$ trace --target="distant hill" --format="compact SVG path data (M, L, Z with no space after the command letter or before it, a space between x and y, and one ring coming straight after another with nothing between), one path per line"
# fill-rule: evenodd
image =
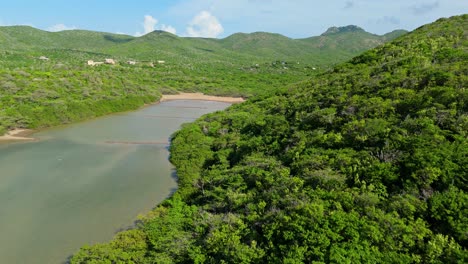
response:
M351 54L356 54L372 48L394 39L408 32L404 30L396 30L381 36L370 33L357 26L351 25L343 27L331 27L325 32L319 36L303 39L300 41L306 42L314 48L326 53L330 53L334 52L338 53L343 57L349 56Z
M325 32L320 35L322 36L328 36L342 33L355 32L360 32L365 33L365 30L357 26L353 25L347 25L349 26L339 27L334 26L329 28L325 31Z
M262 32L257 32L249 34L237 33L223 39L187 38L181 37L162 31L155 31L140 37L82 30L72 30L57 32L47 32L27 26L0 27L0 50L31 51L45 51L53 49L70 50L78 50L84 52L94 52L106 54L110 56L131 57L138 59L154 59L167 56L176 59L190 58L195 59L218 59L222 58L245 61L254 59L259 62L276 60L289 61L298 61L322 66L345 60L367 49L374 47L399 36L405 33L405 31L396 31L390 35L379 36L368 33L356 26L351 26L336 28L331 28L321 36L297 40L277 34Z
M16 50L20 51L50 49L78 49L84 51L95 51L102 50L111 46L135 39L134 37L123 35L82 30L72 30L56 32L50 32L41 30L28 26L9 26L5 27L0 27L0 43L2 43L1 50Z

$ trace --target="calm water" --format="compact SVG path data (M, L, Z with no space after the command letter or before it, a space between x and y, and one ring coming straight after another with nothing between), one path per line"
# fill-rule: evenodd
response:
M190 122L203 114L226 108L230 104L215 102L181 100L166 102L133 112L108 116L94 120L40 132L32 135L43 140L37 142L0 145L0 263L62 263L82 245L106 241L112 238L116 231L130 226L139 214L144 214L169 195L177 187L173 175L173 168L168 160L167 144L121 144L117 142L138 143L159 143L166 142L171 134L179 128L182 123Z

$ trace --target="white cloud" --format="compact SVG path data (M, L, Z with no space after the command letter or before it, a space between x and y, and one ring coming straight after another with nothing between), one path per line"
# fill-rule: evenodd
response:
M155 27L158 22L158 20L153 17L149 15L145 15L144 18L143 26L144 28L144 34L150 33L151 32L155 30Z
M158 22L158 20L153 17L149 15L145 15L144 18L144 20L142 24L144 30L143 33L137 32L134 35L138 37L147 34L154 31L155 29L155 27Z
M174 34L176 34L176 29L173 27L169 25L162 24L161 26L161 30Z
M76 27L72 26L70 27L63 24L57 24L52 26L48 28L47 27L47 31L55 32L67 30L72 30L77 29Z
M150 33L157 29L158 29L169 32L169 33L176 34L176 29L173 27L172 26L163 24L159 27L157 27L158 21L157 19L149 15L145 15L144 17L144 21L142 25L143 25L144 31L143 33L137 32L135 34L137 37Z
M222 34L224 30L222 25L220 23L217 18L207 11L202 11L196 15L189 24L187 28L187 35L191 37L202 37L215 38Z

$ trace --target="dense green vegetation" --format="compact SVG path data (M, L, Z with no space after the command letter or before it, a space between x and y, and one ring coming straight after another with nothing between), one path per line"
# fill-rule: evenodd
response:
M171 160L177 168L179 188L175 194L139 221L138 228L120 233L110 243L83 247L72 259L72 263L303 263L468 263L468 197L467 193L468 153L468 14L437 21L383 46L369 51L314 78L293 87L258 96L225 111L207 115L174 134L171 149Z
M138 38L130 36L80 30L65 31L53 33L23 26L0 27L0 134L15 127L36 128L71 122L114 112L137 108L145 103L157 101L161 93L173 93L177 91L196 91L217 95L243 96L247 97L289 85L314 75L319 71L339 61L343 61L387 40L385 36L376 36L361 30L352 41L343 40L342 34L326 37L330 44L318 47L303 40L294 40L280 35L267 33L237 34L222 40L197 38L181 38L166 32L156 31ZM114 58L118 65L102 65L94 67L86 65L87 60L102 61L106 58ZM338 37L342 46L337 48L333 43ZM136 60L138 65L127 65L127 60ZM373 45L367 46L361 44L370 40ZM157 64L157 60L165 60L165 64ZM43 55L50 60L39 60Z

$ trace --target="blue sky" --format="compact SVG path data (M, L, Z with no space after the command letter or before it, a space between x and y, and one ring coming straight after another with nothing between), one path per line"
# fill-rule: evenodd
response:
M156 29L166 30L181 36L224 37L237 32L247 32L264 31L278 33L294 38L302 38L319 35L331 26L357 25L372 33L383 34L396 29L412 30L424 24L432 22L439 18L468 13L468 0L300 0L134 0L130 1L114 0L14 0L5 1L0 6L0 25L28 25L45 30L54 31L69 29L83 29L133 35L141 35Z

